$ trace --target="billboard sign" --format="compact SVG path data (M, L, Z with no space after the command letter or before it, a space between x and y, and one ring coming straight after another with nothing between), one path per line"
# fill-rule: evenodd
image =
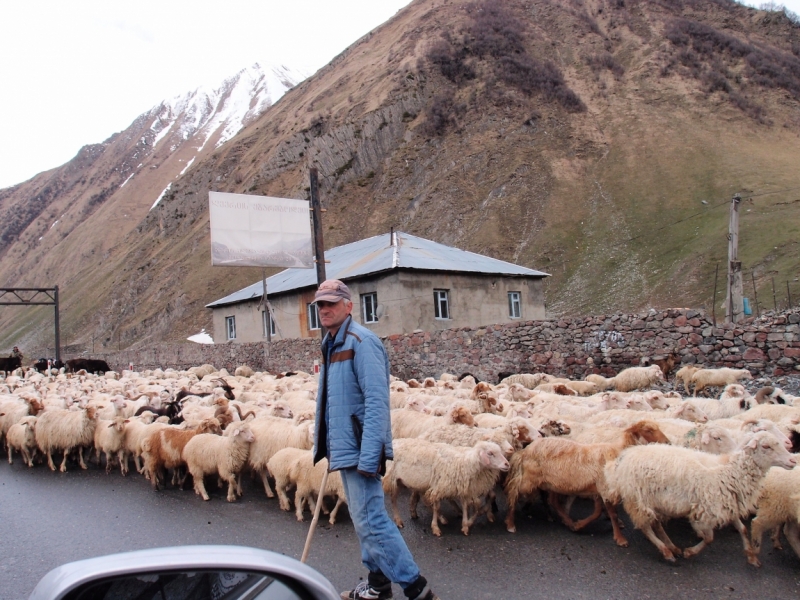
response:
M209 192L209 204L211 231L211 246L212 266L244 266L314 268L314 263L308 201L231 193Z

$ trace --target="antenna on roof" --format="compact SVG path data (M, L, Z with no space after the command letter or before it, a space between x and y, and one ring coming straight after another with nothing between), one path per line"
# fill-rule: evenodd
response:
M394 231L394 227L391 227L390 230L390 246L394 246L395 244Z

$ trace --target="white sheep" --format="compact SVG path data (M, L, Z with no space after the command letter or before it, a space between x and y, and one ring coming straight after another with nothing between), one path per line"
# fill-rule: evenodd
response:
M284 448L274 455L268 463L269 472L275 478L275 486L281 510L290 511L289 499L285 492L292 487L296 487L295 500L295 513L298 521L303 521L303 509L307 500L312 513L315 509L315 501L321 501L321 497L326 495L336 497L336 504L329 517L329 524L334 525L338 511L342 504L346 504L346 498L340 473L335 471L330 473L328 479L324 493L320 494L323 476L328 467L328 461L324 458L313 466L313 451L294 448Z
M292 420L283 419L274 417L259 417L249 422L249 426L254 436L254 441L249 453L248 462L253 471L260 474L267 497L271 499L274 495L268 480L269 473L268 466L269 460L280 450L287 447L293 447L308 450L313 448L313 440L314 422L305 419L303 415L298 415Z
M690 393L690 385L691 379L695 372L699 371L702 367L687 364L677 371L675 375L675 388L678 389L678 381L683 383L684 390L687 394Z
M691 376L690 383L693 387L693 394L696 396L707 387L723 387L729 384L736 383L742 379L752 379L752 375L748 369L733 369L725 367L717 369L700 369L694 372Z
M397 497L400 484L418 494L412 494L411 517L416 518L416 498L422 493L433 510L431 528L433 535L441 536L440 521L440 504L442 500L451 499L460 501L462 513L462 533L468 535L470 527L485 509L477 507L495 486L500 473L508 470L509 464L498 445L487 441L480 442L471 448L457 447L415 439L398 439L393 442L394 455L383 481L384 489L391 499L394 519L398 527L404 527L397 506ZM470 517L471 506L476 506L475 513Z
M231 434L227 436L220 436L209 433L198 434L188 441L183 450L183 458L194 481L195 492L205 501L209 500L203 481L205 475L217 473L219 477L228 482L227 502L234 502L237 497L237 483L236 478L246 463L251 444L255 438L247 424L237 424Z
M63 450L63 458L60 468L60 472L66 472L66 463L69 452L73 449L78 449L79 464L82 469L87 469L82 449L93 445L95 422L95 410L92 406L84 410L75 411L59 409L50 409L43 412L38 418L35 429L35 437L38 448L47 455L49 468L54 471L55 467L52 457L52 450Z
M503 379L501 382L510 385L514 383L518 383L531 390L544 381L547 381L552 378L547 374L541 373L532 374L528 373L521 374L517 374L511 375Z
M106 462L106 474L109 474L113 463L112 456L116 456L120 465L120 471L122 475L127 475L127 465L124 459L124 435L126 423L125 418L120 416L110 420L98 419L96 425L94 433L94 444L98 465L100 462L100 456L101 452L105 454Z
M755 566L760 566L759 557L764 530L772 530L773 545L777 549L781 549L780 540L780 529L784 526L790 544L800 558L800 540L797 535L800 504L800 469L796 468L789 470L773 467L768 472L764 480L758 502L758 506L755 518L751 521L751 533L752 551L749 557L751 563Z
M21 453L24 461L29 467L33 467L33 457L36 451L35 432L35 424L38 417L32 416L27 416L11 426L6 435L6 440L8 447L8 460L9 464L13 464L12 457L14 448Z
M395 409L391 411L392 438L417 438L429 430L441 425L458 423L470 426L474 425L474 418L472 414L466 407L459 405L453 405L446 415L440 417L413 410L408 406L404 409Z
M631 367L622 371L617 375L611 379L614 389L625 392L650 387L655 384L664 381L664 375L660 368L656 365L652 365L647 367Z
M607 489L604 495L606 501L615 504L622 503L633 522L659 550L665 559L674 562L675 555L682 553L668 537L661 524L669 519L686 517L701 540L697 545L684 550L682 555L687 558L695 555L713 540L713 529L732 523L740 533L746 553L751 553L747 530L741 521L753 511L759 495L762 481L771 466L793 468L795 460L777 439L768 433L759 431L743 448L733 453L717 456L685 448L660 445L639 446L626 449L616 461L607 464L605 470Z

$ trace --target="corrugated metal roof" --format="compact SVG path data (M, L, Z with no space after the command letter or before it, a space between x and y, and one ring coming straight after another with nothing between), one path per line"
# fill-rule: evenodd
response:
M394 232L395 245L392 245L391 234L383 234L327 250L324 257L330 262L325 266L328 278L346 280L390 270L394 268L506 275L545 277L549 274L475 253L458 249L405 233ZM267 279L268 293L272 295L309 287L316 286L316 269L289 268ZM263 285L260 281L209 304L209 308L260 298L263 291Z

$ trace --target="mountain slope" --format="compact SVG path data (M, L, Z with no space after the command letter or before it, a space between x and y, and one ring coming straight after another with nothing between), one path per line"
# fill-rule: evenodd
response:
M211 269L208 244L207 192L211 190L307 198L308 165L318 166L325 213L325 242L330 247L394 228L550 272L547 299L552 314L581 314L657 306L710 306L716 263L721 263L720 291L724 288L728 200L737 191L754 197L742 205L740 255L763 297L771 277L785 278L800 271L798 191L760 195L800 185L800 58L800 28L780 14L754 10L726 0L595 0L560 2L529 0L465 4L441 0L417 0L283 97L231 139L191 165L150 212L146 211L170 179L150 183L148 202L98 253L88 229L57 243L59 257L17 250L19 243L10 243L0 269L6 281L39 281L48 269L63 280L68 341L124 346L156 339L182 339L211 323L204 305L261 277L258 269ZM44 311L38 322L15 328L18 317L4 317L7 345L24 334L46 345L49 335ZM64 170L91 173L92 155ZM67 264L66 256L96 250L77 265ZM34 238L53 222L37 218ZM31 186L29 201L45 192ZM9 266L6 256L14 256L20 266ZM103 227L116 222L103 213Z

